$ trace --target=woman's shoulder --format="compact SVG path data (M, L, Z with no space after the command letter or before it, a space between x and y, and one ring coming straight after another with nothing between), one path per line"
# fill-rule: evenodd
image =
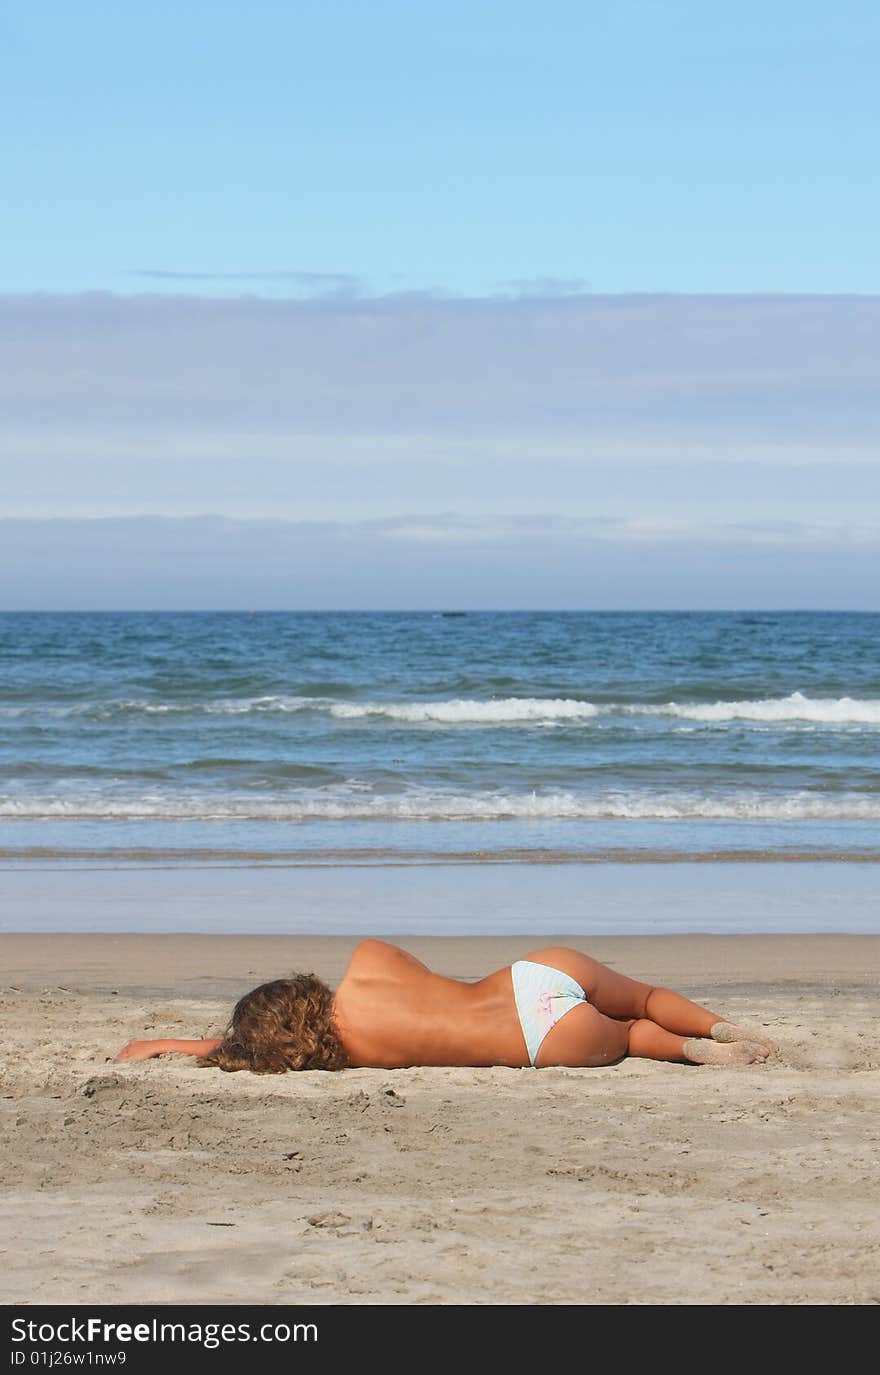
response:
M398 946L375 938L368 938L359 942L352 953L346 975L357 974L366 975L388 969L395 966L399 967L403 964L423 970L428 968L412 954Z

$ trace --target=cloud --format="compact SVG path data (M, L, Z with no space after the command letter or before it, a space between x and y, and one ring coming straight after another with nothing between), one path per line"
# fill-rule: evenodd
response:
M0 297L0 407L13 433L80 438L123 431L174 443L174 436L237 431L258 438L313 434L463 438L493 442L514 437L560 442L596 457L607 442L640 446L768 444L835 444L839 453L876 438L880 413L880 298L786 297L583 297L461 300L420 296L352 300L335 294L307 300L94 295Z
M87 294L0 297L0 514L22 518L3 527L5 605L132 605L399 605L443 605L868 605L876 582L877 535L868 512L880 508L880 297L603 297L556 290L547 283L508 299L346 296L345 274L320 276L318 296L291 298ZM148 513L142 526L121 518Z
M448 512L443 516L419 514L365 521L251 521L216 518L0 521L0 609L132 608L297 609L542 608L666 609L877 608L876 566L880 545L880 524L839 527L770 522L743 528L720 520L714 528L608 519L579 520L549 515L475 519Z
M278 282L296 286L306 293L322 298L339 299L349 299L362 295L364 288L360 279L351 274L330 272L306 272L299 270L289 270L210 272L161 269L135 269L131 275L139 278L162 281L197 282L228 282L267 283Z

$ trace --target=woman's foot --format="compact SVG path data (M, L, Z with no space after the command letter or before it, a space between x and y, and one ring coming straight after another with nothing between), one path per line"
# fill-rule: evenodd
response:
M745 1041L752 1041L766 1047L769 1053L776 1053L777 1047L760 1029L750 1026L743 1026L724 1021L720 1021L711 1027L710 1033L713 1040L720 1043L729 1043Z
M738 1040L721 1043L714 1039L690 1038L683 1043L683 1052L687 1060L696 1064L726 1065L747 1064L764 1061L771 1052L767 1046L759 1042L747 1040Z

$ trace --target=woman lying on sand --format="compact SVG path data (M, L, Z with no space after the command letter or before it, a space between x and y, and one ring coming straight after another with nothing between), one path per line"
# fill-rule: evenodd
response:
M198 1055L200 1065L267 1074L306 1069L338 1070L347 1067L399 1068L420 1065L453 1066L601 1066L629 1055L649 1059L719 1065L764 1061L776 1047L759 1031L735 1025L670 990L634 981L572 948L548 947L470 984L435 974L410 953L373 938L358 944L336 994L315 975L297 975L261 985L238 1001L223 1039L132 1041L119 1052L119 1060L140 1060L171 1052Z

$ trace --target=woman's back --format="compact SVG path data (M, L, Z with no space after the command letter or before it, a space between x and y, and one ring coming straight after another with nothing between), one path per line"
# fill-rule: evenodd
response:
M528 1060L513 998L510 968L500 970L475 983L465 983L436 974L409 953L379 940L366 940L358 944L334 999L334 1021L352 1066L381 1065L391 1068L415 1065L526 1065Z

